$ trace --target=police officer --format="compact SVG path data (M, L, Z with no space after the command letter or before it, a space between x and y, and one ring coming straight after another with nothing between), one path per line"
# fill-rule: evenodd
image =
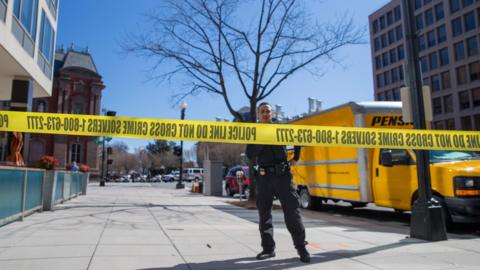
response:
M261 260L267 259L275 256L275 243L273 237L272 213L271 213L274 196L278 197L282 206L286 225L292 237L295 248L296 248L302 262L310 262L310 255L306 249L305 235L305 231L298 207L299 207L298 196L291 181L292 177L287 159L286 146L264 145L256 145L248 144L246 150L246 156L257 165L256 178L257 196L256 203L259 214L259 227L261 238L261 243L263 250L255 258ZM258 110L259 123L272 123L272 106L265 102L259 105ZM289 162L296 162L300 154L300 148L295 146L295 151L294 158Z

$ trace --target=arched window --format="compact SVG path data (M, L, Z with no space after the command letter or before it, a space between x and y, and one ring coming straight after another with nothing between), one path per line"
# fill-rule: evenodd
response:
M81 149L81 145L77 143L73 143L71 146L70 152L71 154L70 161L72 164L75 160L75 162L80 163L80 157Z
M46 106L46 102L42 100L40 101L38 101L37 104L37 112L46 112L47 110Z

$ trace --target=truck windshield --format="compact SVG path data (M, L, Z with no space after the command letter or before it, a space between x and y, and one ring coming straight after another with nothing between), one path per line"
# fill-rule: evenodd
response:
M459 151L437 150L431 150L430 152L429 150L430 161L431 163L435 163L451 161L472 160L476 160L480 159L480 152L470 151Z

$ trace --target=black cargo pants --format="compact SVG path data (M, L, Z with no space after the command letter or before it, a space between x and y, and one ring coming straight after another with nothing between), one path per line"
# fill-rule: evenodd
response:
M266 172L266 175L261 175L257 174L256 178L257 188L257 198L256 203L259 214L259 228L261 236L261 244L264 250L270 251L275 249L275 243L273 238L272 207L274 194L278 197L281 203L283 209L286 226L292 237L294 245L297 249L305 246L305 231L300 214L299 207L298 195L294 188L290 171L286 171L283 175L278 176L273 173Z

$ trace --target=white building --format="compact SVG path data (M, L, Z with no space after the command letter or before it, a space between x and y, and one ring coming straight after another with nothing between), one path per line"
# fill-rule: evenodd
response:
M0 101L0 110L31 111L32 98L37 97L51 96L52 92L54 53L57 25L59 0L0 0ZM6 140L6 134L0 134L0 140ZM5 153L0 148L0 160Z

